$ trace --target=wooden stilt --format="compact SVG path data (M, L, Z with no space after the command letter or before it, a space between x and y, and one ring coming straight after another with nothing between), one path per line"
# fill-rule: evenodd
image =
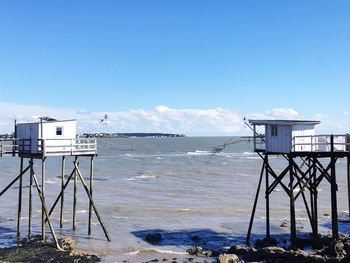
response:
M333 239L337 239L338 237L338 221L337 202L337 196L336 171L335 162L336 164L336 158L334 155L334 137L335 136L331 135L331 154L332 152L331 159L331 205L332 225L332 235Z
M29 192L29 205L28 203L29 209L28 207L29 212L28 229L28 237L31 238L32 234L32 194L33 176L33 158L31 158L30 161L30 175Z
M265 164L264 162L261 171L258 185L256 193L253 207L250 219L250 221L247 234L246 240L246 244L249 245L249 244L251 233L252 228L255 215L256 208L260 191L263 176L264 174Z
M90 165L90 192L91 198L93 195L93 158L95 157L91 156ZM88 235L91 235L91 231L92 215L92 207L91 200L89 200L89 211L88 228Z
M107 231L106 228L105 228L101 218L97 209L91 195L90 196L89 190L81 173L76 163L75 162L77 172L85 190L88 196L91 203L92 208L93 208L95 213L102 228L104 232L105 236L108 241L111 241L111 239L110 239Z
M45 165L46 157L43 157L42 162L41 172L42 174L42 184L41 189L43 201L44 204L45 202L45 179L46 181L45 174ZM44 206L42 205L41 217L42 221L42 240L45 241L45 217Z
M71 179L76 171L76 168L74 167L73 171L72 171L67 180L65 183L65 184L63 188L58 196L55 201L49 212L49 216L51 216L52 213L56 206L58 202L61 198L63 194Z
M318 192L316 182L317 170L316 163L316 159L314 156L312 161L313 165L313 170L312 174L313 178L312 182L313 194L313 209L314 227L314 231L313 236L314 238L318 238L318 204L317 206Z
M20 173L15 179L11 181L11 183L6 186L0 193L0 197L1 196L14 184L30 169L30 165Z
M347 178L348 194L348 199L349 215L349 222L350 220L350 156L348 156L347 159Z
M23 158L21 158L20 163L20 174L21 176L19 178L19 185L18 202L17 220L17 236L19 239L20 235L21 221L22 201L22 191L23 179L22 175L23 171Z
M77 173L75 170L74 177L74 181L73 198L73 230L76 230L76 212L77 196L76 198L77 192ZM74 164L76 167L77 163L77 157L78 159L77 155L75 158Z
M32 175L37 191L43 208L50 230L51 233L56 247L57 249L62 250L59 245L55 232L51 223L51 221L47 211L45 203L43 194L40 189L38 181L35 175L34 170L32 174Z
M268 193L269 187L269 179L268 162L268 154L266 154L265 157L265 181L266 187L265 194L266 212L266 238L270 239L270 221L269 204L269 191Z
M60 228L63 228L63 222L64 204L64 192L65 178L64 180L65 172L65 156L62 156L61 171L61 199L60 216Z
M296 231L295 212L295 203L294 194L293 189L294 191L293 183L294 179L293 166L293 160L291 156L292 155L288 155L289 163L290 186L289 193L290 191L290 222L291 238L292 242L295 238L296 240Z

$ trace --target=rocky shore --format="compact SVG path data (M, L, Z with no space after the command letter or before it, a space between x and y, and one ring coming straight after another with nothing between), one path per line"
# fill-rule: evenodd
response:
M55 248L53 243L47 242L42 242L38 236L34 238L29 240L23 240L19 242L17 246L13 247L5 248L0 249L0 263L11 262L27 262L31 263L46 262L56 263L54 262L77 263L75 262L87 263L93 263L98 262L102 259L95 255L90 255L77 251L76 246L76 242L71 238L66 237L59 240L60 245L63 250L59 250Z
M212 250L203 248L199 246L194 246L186 250L190 257L179 259L174 259L160 258L151 260L145 262L164 262L168 261L174 263L205 262L231 263L256 262L281 263L315 263L336 262L341 263L350 262L350 238L343 235L340 235L338 240L334 241L330 235L314 239L306 235L302 238L296 239L291 243L287 240L281 240L278 243L276 239L268 239L256 240L252 246L237 244L228 249ZM162 237L160 233L154 233L146 236L145 240L152 244L156 244L162 241Z
M343 235L336 241L332 240L331 236L327 236L321 237L315 240L309 239L297 239L288 247L277 246L277 242L275 239L263 240L257 240L254 245L250 247L245 245L235 245L224 251L211 251L205 250L200 247L193 247L187 250L188 253L192 255L202 255L206 257L217 257L217 263L258 262L281 263L311 263L338 262L343 263L350 262L350 238Z

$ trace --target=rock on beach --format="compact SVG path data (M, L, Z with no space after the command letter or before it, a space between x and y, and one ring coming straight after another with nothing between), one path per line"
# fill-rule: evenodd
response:
M78 262L83 263L92 263L99 262L101 259L96 255L90 255L80 252L76 250L76 243L74 239L66 237L59 240L60 245L63 250L59 250L55 248L53 243L49 242L42 242L40 237L34 237L33 239L21 241L16 247L2 248L0 250L0 263L15 262L26 262L30 263L47 262L55 263L61 262L74 263Z

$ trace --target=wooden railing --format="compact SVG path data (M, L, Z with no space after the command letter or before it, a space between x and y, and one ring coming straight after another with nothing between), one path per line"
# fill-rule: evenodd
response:
M90 154L96 154L97 150L97 143L95 138L76 138L72 139L17 139L16 153L23 154L41 154L45 156L50 155L60 154L65 155Z
M291 151L294 152L312 151L313 152L350 152L350 133L345 135L314 135L300 136L296 136L292 138L292 144Z
M0 138L0 156L9 155L15 155L16 153L16 140L14 139L9 138L3 139L5 138Z
M266 148L265 137L264 135L255 135L254 138L254 151L259 152L264 152Z

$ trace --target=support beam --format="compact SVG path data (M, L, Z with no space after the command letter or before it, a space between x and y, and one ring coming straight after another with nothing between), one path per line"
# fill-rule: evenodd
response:
M73 230L76 230L76 212L77 196L76 198L77 192L77 173L75 170L74 176L74 180L73 197ZM77 167L78 166L77 162L77 158L78 158L76 155L74 163L75 167Z
M337 202L337 194L336 173L336 167L335 165L336 159L334 155L334 137L335 136L331 135L331 154L332 152L331 159L331 205L332 225L332 235L333 239L337 239L338 237L338 221Z
M246 244L249 245L249 244L251 233L252 228L255 215L256 208L260 191L263 176L264 174L265 164L264 162L261 171L258 185L256 193L253 207L250 219L250 221L247 234L246 240Z
M314 227L313 238L318 238L318 204L317 206L318 192L316 182L317 171L316 164L316 157L313 157L312 163L313 167L312 175L313 179L312 181L313 193L313 201L312 199L313 205L313 215Z
M72 171L67 180L65 183L64 187L63 188L58 196L55 201L49 212L49 216L51 215L55 208L58 202L62 197L62 194L63 196L65 190L74 174L76 172L76 168L74 167L73 171Z
M14 184L30 169L30 165L20 173L15 179L11 181L11 183L6 186L0 193L0 197Z
M44 200L43 195L40 189L38 181L35 175L35 174L33 170L32 175L39 197L44 211L44 212L46 216L47 221L52 235L55 245L57 249L62 250L59 245L55 232L51 223L50 218L48 214Z
M349 215L349 222L350 220L350 156L348 156L347 159L347 177L348 193L348 199Z
M30 162L30 176L29 191L29 195L28 214L29 212L28 219L28 237L31 238L32 234L32 194L33 176L33 158L31 158L29 164Z
M91 198L93 195L93 167L94 169L93 162L94 161L93 158L95 157L91 156L90 165L90 192ZM91 231L92 217L92 207L91 200L89 200L89 211L88 228L88 235L91 235Z
M46 182L45 173L45 165L46 157L43 157L42 162L41 170L42 180L41 191L42 195L43 203L45 203L45 180ZM44 207L42 203L41 219L42 221L42 240L45 241L45 216ZM43 139L42 141L44 141Z
M23 158L21 158L20 163L20 171L19 184L18 201L17 221L17 238L20 238L21 219L22 205L22 198L23 180L23 176L22 178L23 172Z
M88 196L91 203L92 207L93 208L98 220L104 232L105 236L108 241L112 241L111 240L105 227L104 226L104 225L97 209L91 195L90 196L89 190L81 173L78 166L77 167L77 163L75 163L75 167L79 176L79 177Z
M289 162L289 166L290 184L289 183L290 190L289 188L290 194L290 221L291 239L292 241L296 239L296 230L295 211L295 202L293 188L294 173L293 170L293 161L291 156L290 155L288 156Z
M265 199L266 217L266 238L270 239L270 222L269 199L269 195L268 191L269 187L269 171L268 166L269 168L268 161L268 154L266 154L265 157L265 182L266 186L265 193Z
M65 172L65 156L62 156L61 171L61 199L60 216L60 228L63 228L63 224L64 204L64 192L65 178L64 180Z

